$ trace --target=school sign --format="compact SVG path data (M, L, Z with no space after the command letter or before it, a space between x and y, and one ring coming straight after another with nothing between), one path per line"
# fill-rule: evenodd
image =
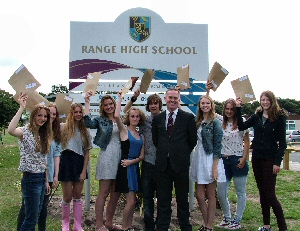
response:
M145 104L148 95L155 93L164 93L168 88L175 87L177 83L177 68L187 64L190 64L190 78L191 88L187 90L182 91L181 100L182 108L196 114L196 105L199 99L199 94L205 93L205 83L209 72L208 55L208 24L179 23L165 23L161 16L151 10L144 8L134 8L126 11L119 15L114 22L78 22L72 21L70 24L70 37L69 88L71 92L70 96L74 97L76 102L84 102L82 95L74 92L82 92L84 88L86 78L88 73L97 72L102 71L97 90L104 92L119 91L131 77L140 77L134 89L135 90L147 68L155 71L155 76L149 87L147 94L141 94L136 104ZM102 96L98 95L91 98L91 113L95 115L99 115L98 108L99 102ZM128 93L124 98L124 104L132 96Z

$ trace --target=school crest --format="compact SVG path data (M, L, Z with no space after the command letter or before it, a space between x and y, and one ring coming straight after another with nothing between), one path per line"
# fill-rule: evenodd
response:
M146 40L150 35L151 21L151 17L143 16L130 16L130 34L131 38L138 42L142 42Z

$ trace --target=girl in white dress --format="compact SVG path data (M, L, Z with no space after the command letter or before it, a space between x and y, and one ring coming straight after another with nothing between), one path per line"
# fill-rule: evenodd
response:
M216 119L215 105L210 96L205 95L200 98L198 105L198 111L196 121L198 137L198 143L192 159L190 173L190 179L196 183L196 197L204 220L204 224L200 229L200 231L211 231L213 227L213 223L215 215L216 203L215 191L217 182L225 182L226 180L225 171L221 157L222 139L223 134L220 120ZM208 199L208 203L206 203L205 199L206 195Z

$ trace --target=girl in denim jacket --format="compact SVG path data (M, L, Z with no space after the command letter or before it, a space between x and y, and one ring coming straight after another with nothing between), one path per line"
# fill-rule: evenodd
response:
M121 160L121 152L120 133L114 115L116 107L116 102L112 96L106 95L101 98L100 107L100 115L92 119L89 112L90 110L90 98L93 92L88 91L85 96L85 108L84 123L88 128L97 130L96 135L94 138L94 144L101 148L96 168L96 179L99 180L99 192L96 201L95 209L96 217L96 231L116 230L120 230L121 227L112 223L113 218L116 208L120 193L115 191L115 185L118 166ZM108 195L110 195L106 210L106 222L104 226L103 217L104 209Z
M202 231L211 231L213 227L213 223L215 215L216 205L215 191L217 182L225 182L226 180L225 172L222 159L221 159L222 138L223 134L220 120L216 119L215 105L210 96L205 95L200 98L198 105L198 110L196 122L198 137L198 143L192 159L190 173L190 177L192 181L196 182L196 196L204 221L204 225L199 229ZM206 203L205 199L206 195L208 199L208 203Z

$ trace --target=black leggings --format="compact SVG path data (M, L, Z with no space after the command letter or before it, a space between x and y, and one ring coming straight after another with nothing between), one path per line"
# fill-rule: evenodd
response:
M274 213L276 217L279 230L283 231L287 230L287 228L282 207L276 196L276 180L277 174L273 174L273 167L274 161L270 159L258 158L252 157L252 166L255 178L259 192L260 196L260 200L262 211L264 225L270 225L270 208L272 207Z

